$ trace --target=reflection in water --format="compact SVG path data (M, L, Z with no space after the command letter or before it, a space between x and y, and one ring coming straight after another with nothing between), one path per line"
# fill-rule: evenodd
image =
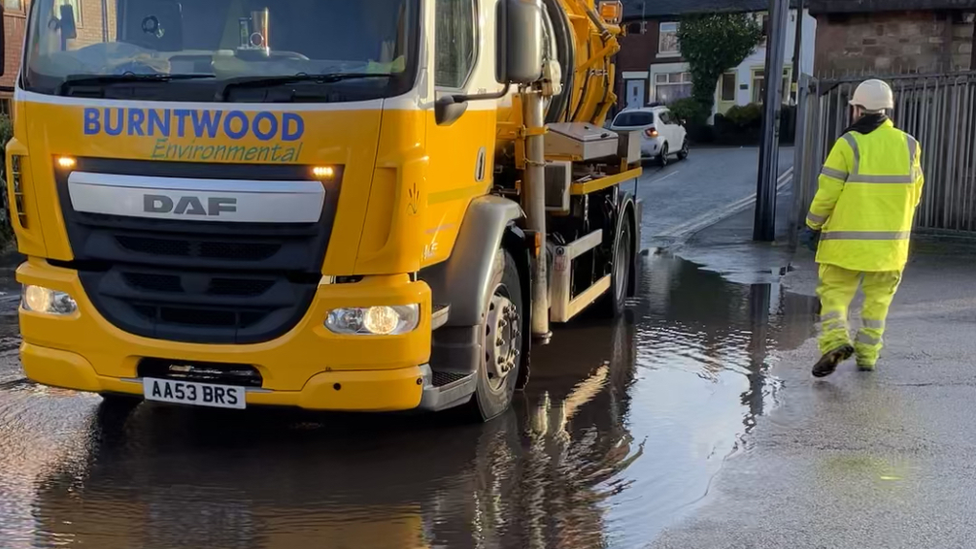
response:
M143 405L125 421L98 407L98 398L22 384L6 361L0 365L0 404L0 547L95 547L102 549L201 547L226 548L365 548L475 547L562 548L629 547L645 543L705 495L712 478L760 414L775 403L775 383L766 372L778 349L798 345L811 335L814 303L767 285L740 286L672 258L649 258L645 265L641 295L625 320L584 319L557 330L553 345L534 351L531 383L506 415L486 425L464 425L451 416L346 416L257 409L241 413Z

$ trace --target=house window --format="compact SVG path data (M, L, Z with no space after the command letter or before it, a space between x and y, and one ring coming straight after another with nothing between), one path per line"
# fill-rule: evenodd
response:
M475 64L475 46L476 36L474 0L436 0L436 42L435 85L448 88L460 88L464 86Z
M680 56L679 43L677 34L679 24L676 22L666 22L660 24L658 56Z
M737 83L737 74L733 72L734 73L724 73L721 79L721 101L728 102L735 101L736 97Z
M655 101L660 103L669 104L679 99L691 97L692 91L692 80L690 72L674 72L672 73L659 73L655 74Z
M57 3L59 5L67 5L71 6L76 26L82 26L83 20L82 13L81 4L80 0L58 0ZM60 11L58 11L58 17L60 17Z
M3 4L5 12L16 13L23 13L24 9L24 0L3 0Z
M764 102L766 91L764 70L758 69L753 71L752 92L753 90L752 103L762 104ZM782 99L785 103L789 97L790 92L791 72L789 68L783 70L782 85Z

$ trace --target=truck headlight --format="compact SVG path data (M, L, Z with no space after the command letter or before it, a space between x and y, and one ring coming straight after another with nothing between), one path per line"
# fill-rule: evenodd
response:
M397 335L407 333L414 330L419 325L420 315L420 309L418 304L406 305L341 308L330 311L325 321L325 326L331 331L338 334L355 335Z
M22 306L25 310L35 312L56 315L69 315L77 311L77 303L71 296L66 293L39 286L31 285L25 285L23 289L22 300Z

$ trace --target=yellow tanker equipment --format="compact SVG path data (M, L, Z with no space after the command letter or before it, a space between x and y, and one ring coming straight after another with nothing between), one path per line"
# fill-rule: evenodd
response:
M121 0L85 2L84 19L59 0L31 2L25 53L15 92L14 136L7 148L7 187L19 250L29 258L17 271L24 288L21 310L22 360L27 377L44 384L100 393L111 404L127 406L146 400L237 409L261 404L344 411L435 410L464 406L484 421L501 413L527 378L530 345L550 342L549 322L565 322L596 301L610 314L619 314L635 285L640 207L628 185L640 175L638 140L601 128L611 103L621 3L586 0L365 0Z

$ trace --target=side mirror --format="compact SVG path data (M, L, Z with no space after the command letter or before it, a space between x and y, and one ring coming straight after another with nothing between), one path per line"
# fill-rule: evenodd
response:
M544 57L543 46L545 42L544 31L544 7L541 0L499 0L496 9L496 80L502 84L529 84L542 79Z
M73 7L69 4L62 4L60 7L60 30L62 41L68 39L73 39L77 38L76 20L73 11Z
M468 104L463 96L446 95L437 99L435 103L435 121L437 125L447 126L451 125L461 117L466 111Z

